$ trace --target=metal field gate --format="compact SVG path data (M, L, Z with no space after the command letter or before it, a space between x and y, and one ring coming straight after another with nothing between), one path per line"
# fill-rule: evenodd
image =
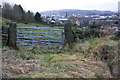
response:
M63 46L64 42L64 34L63 36L64 32L64 27L17 27L17 46L21 48L26 48L41 47L56 47Z

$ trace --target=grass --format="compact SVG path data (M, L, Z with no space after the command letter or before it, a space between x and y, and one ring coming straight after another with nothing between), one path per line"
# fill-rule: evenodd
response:
M11 20L0 17L0 24L5 26L9 26L5 23L8 23L13 22Z
M18 23L17 26L18 27L51 27L51 25L47 25L38 23L30 23L26 24L22 23ZM62 26L54 26L57 27L64 27Z
M20 79L25 78L41 78L53 80L56 78L60 78L63 77L64 78L65 77L70 78L72 77L66 74L63 75L62 73L47 73L41 72L43 73L37 73L37 74L32 76L28 75L17 77L18 78L22 78Z
M114 41L107 38L101 37L103 38L95 38L87 40L83 41L85 42L75 44L74 48L73 49L69 49L68 46L66 46L63 48L51 49L53 48L47 49L49 48L37 48L29 50L15 50L16 53L13 53L18 55L11 55L12 56L13 56L19 61L20 59L21 63L19 64L25 64L23 65L21 66L26 66L25 67L26 68L24 69L25 71L27 66L24 65L26 64L30 64L25 61L29 61L29 62L33 60L36 61L36 60L40 60L40 62L37 62L37 65L33 67L35 67L38 65L39 65L36 69L36 71L30 71L30 74L23 73L22 75L14 76L12 77L23 78L71 78L82 77L82 78L87 76L87 78L91 78L92 77L97 78L101 78L106 77L103 75L108 73L105 73L106 69L104 69L104 64L99 61L91 61L89 58L89 54L93 53L94 51L98 51L101 47L105 45L112 46L112 47L117 45L119 43L116 41ZM35 23L28 24L24 24L20 23L19 22L18 27L32 27L37 26L37 28L39 24L33 24ZM21 68L23 69L24 67L20 67L20 66L16 65L14 66L18 66L17 68ZM10 48L5 46L4 46L1 48ZM31 62L31 66L32 65L36 62ZM9 50L10 54L9 52L9 57L10 57L11 52ZM10 62L11 60L13 58L10 58ZM47 26L45 25L40 25L43 26ZM39 31L41 30L37 30L35 31ZM40 35L39 33L37 36ZM14 58L13 61L15 61ZM19 43L22 44L24 43ZM41 31L43 31L42 29ZM47 34L46 36L48 36ZM7 67L9 67L8 65ZM24 63L25 62L27 63ZM99 73L100 72L102 73Z
M21 59L24 60L28 60L30 63L30 60L36 60L38 56L39 57L41 57L37 59L41 61L36 63L38 64L36 65L40 65L39 66L36 72L30 72L33 74L26 74L15 76L12 77L23 78L74 78L82 76L84 77L88 76L96 78L96 77L99 78L104 77L105 72L100 71L103 73L99 74L98 75L99 69L93 68L93 66L96 67L100 68L100 70L105 68L101 67L102 66L104 65L99 64L99 62L92 61L91 62L89 58L85 58L84 55L84 53L77 52L73 50L72 52L68 51L66 51L62 53L57 54L55 53L49 53L49 49L48 51L44 49L35 49L31 50L27 50L29 51L25 50L21 51L22 50L16 50L16 53L22 55L20 56L26 57ZM96 38L96 39L94 39L88 40L82 43L81 42L81 46L83 46L87 44L87 46L91 46L89 45L91 44L95 45L91 48L94 48L99 45L95 44L98 43L99 41L100 40ZM92 41L96 40L94 41L96 41L96 43L92 43ZM112 41L108 42L108 43L112 43L110 42ZM33 64L31 61L31 65ZM114 43L113 41L112 45ZM24 63L27 64L29 63ZM98 73L97 71L98 69ZM44 52L45 51L47 52Z
M98 78L104 78L103 75L104 74L98 73L100 74L95 74L95 77Z
M44 57L45 61L45 62L49 62L64 61L69 61L69 59L70 55L73 59L74 61L74 57L76 59L77 57L75 56L80 56L89 57L88 55L93 52L98 51L101 47L105 45L111 46L115 46L119 43L117 42L109 39L101 38L93 38L95 39L90 39L83 42L79 44L76 44L74 48L72 50L68 49L68 47L54 49L50 48L52 49L47 48L43 48L39 49L35 48L36 49L30 49L32 50L27 52L33 52L31 53L37 54Z
M17 27L51 27L51 25L47 25L39 23L30 23L26 24L22 23L17 23ZM2 17L0 17L0 24L4 25L5 26L9 26L5 23L15 22L14 21L7 19L6 19ZM54 26L57 27L64 27L62 26Z
M118 42L116 42L116 41L104 38L95 38L87 40L86 40L80 44L76 44L74 48L74 49L78 49L82 48L84 50L88 49L92 49L105 45L113 46L118 44Z

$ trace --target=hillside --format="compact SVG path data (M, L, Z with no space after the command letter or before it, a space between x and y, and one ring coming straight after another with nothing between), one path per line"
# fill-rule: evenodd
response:
M8 77L15 78L113 78L118 74L117 72L118 68L117 59L118 61L117 50L117 46L118 46L116 41L113 41L106 38L94 38L96 39L91 39L79 44L76 44L76 47L70 51L59 52L59 53L52 50L47 51L47 49L38 48L31 50L14 50L4 46L2 49L2 53L3 57L2 59L3 63L2 65L3 75L4 78L10 78ZM112 57L108 59L106 59L104 58L106 54L105 55L101 53L104 53L104 49L106 49L106 52L108 52L107 56ZM85 54L90 51L92 52L88 54ZM97 55L91 53L93 53L94 53L97 52ZM99 45L102 41L103 43ZM92 56L96 56L96 58L94 57Z
M16 50L7 46L2 46L2 48L0 48L2 51L2 69L3 73L2 74L3 78L114 78L119 76L118 67L119 55L118 57L120 45L119 40L115 40L111 39L111 37L116 35L112 34L112 31L105 30L105 35L100 37L94 37L86 39L85 39L81 42L79 42L75 43L73 48L71 50L68 45L61 48L42 48L36 47L32 49L27 50L27 49ZM39 26L41 25L39 24L34 23L29 24L25 24L19 23L18 26L32 27L35 26ZM11 22L10 20L6 19L3 18L3 22L5 23L7 22ZM40 26L45 26L46 25L42 25ZM88 35L87 33L86 37Z
M65 16L66 15L66 11L68 15L76 14L85 15L90 15L94 14L99 15L107 15L105 14L110 15L116 13L111 11L106 11L92 10L86 10L72 9L65 9L61 10L57 10L47 11L41 12L41 15L47 15L47 16L51 14L52 15L56 15Z

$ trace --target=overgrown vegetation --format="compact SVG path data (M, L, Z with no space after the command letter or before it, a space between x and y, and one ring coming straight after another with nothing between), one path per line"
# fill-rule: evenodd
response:
M7 47L3 47L3 68L3 72L10 74L11 74L11 77L20 78L106 78L117 77L118 73L116 73L117 68L118 66L117 62L118 58L118 42L111 40L107 38L95 38L87 40L86 40L78 44L78 43L76 44L74 48L70 51L68 50L71 50L66 47L59 52L59 49L55 51L55 48L54 50L50 49L34 48L36 49L22 51L20 50L15 51ZM11 69L6 70L6 67L4 66L10 67L11 64ZM18 64L19 61L20 65L17 65L16 64ZM8 53L9 55L9 57L7 57ZM10 71L15 71L14 73ZM109 59L105 58L108 57ZM27 68L27 69L25 68L26 66ZM102 42L101 44L99 43ZM110 71L109 69L110 67ZM7 55L6 54L7 52ZM14 64L15 62L15 65Z
M99 38L103 36L104 34L105 33L101 30L96 28L78 28L73 30L74 34L74 38L75 36L76 40L78 39L79 40L83 40L91 38L95 38L98 37Z
M11 49L7 48L3 48L3 74L4 72L3 76L6 77L23 78L92 78L96 78L95 74L101 74L104 76L102 77L111 77L110 73L108 72L107 71L107 66L100 61L90 61L90 59L88 58L83 58L85 57L81 54L82 55L78 55L78 53L72 54L61 53L57 54L50 53L38 52L35 54L29 50L30 51L15 51ZM93 69L93 66L99 69ZM9 57L6 56L9 54ZM5 74L7 74L7 76L4 75ZM99 73L99 70L100 70L100 73Z

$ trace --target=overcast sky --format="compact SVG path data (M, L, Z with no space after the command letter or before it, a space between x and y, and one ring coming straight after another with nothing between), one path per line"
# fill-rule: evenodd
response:
M52 10L67 9L73 9L88 10L106 10L117 11L118 9L118 1L120 1L120 0L0 0L3 2L7 1L8 2L12 3L21 4L23 8L27 11L28 10L35 12L39 12L48 10Z

